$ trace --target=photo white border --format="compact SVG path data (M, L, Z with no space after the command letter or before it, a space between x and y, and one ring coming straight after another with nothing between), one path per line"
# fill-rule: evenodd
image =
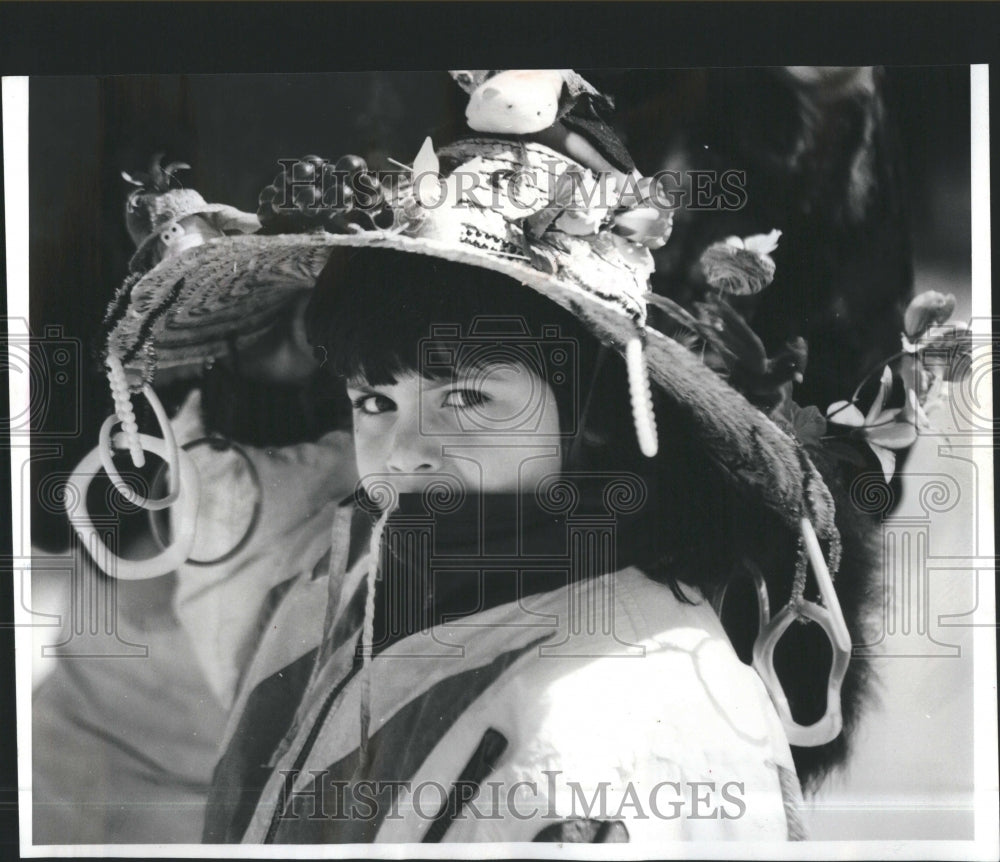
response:
M25 837L31 835L32 738L31 705L31 671L32 631L30 623L30 579L21 576L21 569L31 556L30 507L24 505L25 495L22 480L30 466L30 437L22 437L19 442L12 436L10 440L12 569L14 622L17 762L19 827L21 854L27 856ZM5 229L7 275L7 324L9 334L29 335L29 192L28 168L29 160L29 78L5 76L2 80ZM26 368L23 374L16 373L13 363L8 362L9 398L9 417L30 416L30 376Z
M992 858L1000 858L1000 778L998 772L997 632L995 578L985 577L979 585L979 602L974 614L974 760L975 834L990 843ZM972 318L975 336L994 345L996 326L992 309L990 181L989 65L972 65L970 72L971 150ZM982 547L972 550L979 555L996 557L995 523L994 454L991 439L974 449L973 458L979 478L979 489L977 534ZM992 380L988 380L982 389L983 403L979 415L994 416ZM992 369L995 359L990 355L986 366Z

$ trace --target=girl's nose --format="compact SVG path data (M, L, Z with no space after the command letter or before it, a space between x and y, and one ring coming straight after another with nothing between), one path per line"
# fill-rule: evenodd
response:
M388 471L398 473L427 473L438 472L442 466L441 442L433 436L422 432L418 418L397 422L390 452L386 462Z

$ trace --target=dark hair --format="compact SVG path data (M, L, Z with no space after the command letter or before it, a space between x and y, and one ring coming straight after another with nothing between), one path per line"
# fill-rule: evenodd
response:
M177 412L192 387L201 388L201 417L207 434L217 434L235 442L258 447L277 447L314 441L330 430L351 428L349 404L342 383L319 368L300 380L280 381L263 379L260 374L245 371L243 367L246 356L233 342L227 355L219 358L196 379L188 378L166 386L158 385L157 392L170 413ZM272 346L291 336L292 317L297 311L290 303L263 336L248 349L253 351Z

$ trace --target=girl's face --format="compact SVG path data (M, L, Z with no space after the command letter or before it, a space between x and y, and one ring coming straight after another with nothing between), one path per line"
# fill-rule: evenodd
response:
M347 389L353 405L355 450L361 483L369 492L377 482L387 482L398 493L421 493L435 480L447 475L456 478L466 493L533 493L543 477L559 472L561 462L557 402L550 386L536 373L514 362L461 371L446 379L430 379L413 372L399 378L394 384L374 386L363 379L350 380Z

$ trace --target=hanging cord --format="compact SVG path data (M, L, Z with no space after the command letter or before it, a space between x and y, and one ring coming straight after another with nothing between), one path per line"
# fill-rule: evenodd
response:
M348 573L348 561L350 556L352 533L352 523L355 510L353 505L348 506L342 501L332 520L330 538L330 552L327 565L328 591L323 640L317 654L316 667L322 667L334 651L336 627L338 623L345 577Z
M834 520L832 500L827 489L817 487L818 483L814 481L815 469L808 457L801 449L797 449L802 472L803 492L799 519L804 519L814 525L819 537L827 541L828 545L826 565L832 583L835 579L840 567L842 552L841 539ZM809 561L809 556L805 534L800 531L797 544L796 565L791 594L791 602L797 606L804 597Z
M380 563L381 542L385 527L392 510L390 507L380 516L373 529L370 544L370 560L366 578L366 598L362 631L362 661L360 685L360 750L358 770L359 776L367 768L369 761L369 734L371 715L371 664L373 655L375 611L375 592Z
M333 516L330 534L330 552L326 567L328 580L327 605L322 640L312 664L309 679L303 691L308 692L316 691L318 679L333 651L335 625L343 583L343 578L346 573L350 547L350 531L353 508L342 509ZM273 767L284 757L298 735L309 710L309 701L306 697L297 706L293 720L279 745L272 754L268 764Z

